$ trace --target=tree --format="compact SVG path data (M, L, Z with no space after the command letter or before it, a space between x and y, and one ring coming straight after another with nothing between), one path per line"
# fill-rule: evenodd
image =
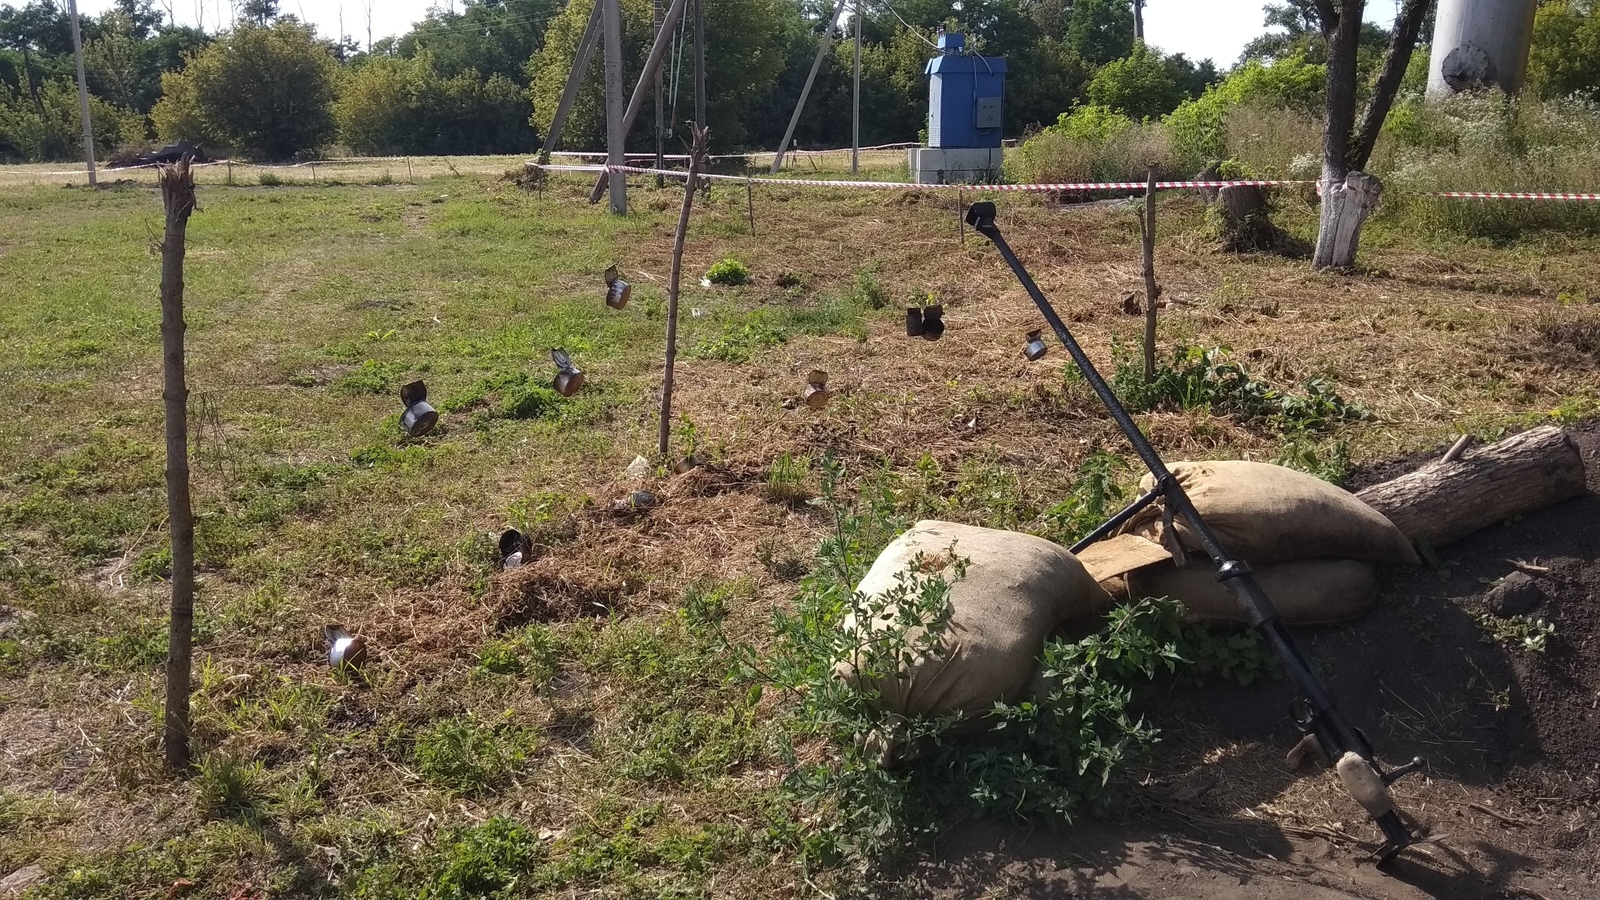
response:
M1076 0L1071 5L1067 37L1067 46L1079 56L1094 65L1102 65L1128 55L1134 46L1134 22L1129 0Z
M472 68L448 78L440 74L430 53L424 52L412 59L390 58L373 59L344 77L335 108L341 139L357 152L391 154L472 154L529 152L535 149L534 133L527 123L527 91L500 74L483 78Z
M1540 3L1536 16L1529 65L1529 80L1540 95L1547 98L1578 95L1600 102L1600 4L1593 0L1546 0Z
M1296 56L1317 64L1327 63L1327 41L1322 32L1317 0L1288 0L1282 3L1267 4L1264 8L1264 25L1269 31L1248 42L1241 56L1241 63L1251 60L1274 61ZM1373 57L1383 52L1389 41L1390 34L1376 24L1362 22L1359 41L1362 52ZM1282 27L1282 32L1271 31Z
M1120 111L1134 120L1160 116L1172 111L1186 98L1162 54L1140 42L1127 57L1107 63L1098 70L1087 86L1087 97L1092 104Z
M555 0L469 0L458 14L433 6L426 17L395 43L400 56L412 57L424 52L431 54L434 69L448 79L471 68L485 78L499 73L525 87L528 82L527 61L543 46L545 33L563 5Z
M316 151L332 137L336 128L332 113L338 67L325 44L317 40L314 29L292 20L281 20L269 27L243 25L192 57L184 71L167 73L162 79L164 96L151 113L162 138L206 141L264 159L285 159L305 151Z
M261 26L266 26L276 21L280 16L279 3L275 0L243 0L238 9L239 19L246 23Z
M1356 131L1357 58L1365 0L1343 0L1336 9L1334 0L1315 0L1320 29L1327 41L1327 85L1322 179L1323 200L1319 236L1312 264L1318 268L1353 265L1356 244L1340 246L1341 218L1350 215L1365 216L1365 211L1350 208L1344 188L1348 175L1366 165L1417 42L1422 19L1432 0L1404 0L1380 73L1363 114L1360 129Z
M719 0L704 7L708 47L716 49L707 59L707 117L719 147L730 148L744 145L748 134L746 120L755 101L770 90L787 59L788 49L778 38L783 0ZM574 1L552 23L543 48L529 63L534 125L542 134L551 121L592 4ZM599 147L602 143L604 124L600 54L598 50L563 132L563 146ZM653 19L650 0L623 0L624 81L629 92L636 83L650 45ZM677 92L680 121L693 106L693 56L685 49L678 85L668 78L667 97ZM640 126L632 135L637 147L654 144ZM648 122L654 117L647 110L639 119Z

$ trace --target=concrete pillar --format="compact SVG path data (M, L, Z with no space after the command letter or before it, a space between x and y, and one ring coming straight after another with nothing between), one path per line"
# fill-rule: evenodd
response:
M1487 85L1493 85L1508 93L1516 93L1524 85L1537 0L1439 0L1430 54L1427 97L1436 98Z

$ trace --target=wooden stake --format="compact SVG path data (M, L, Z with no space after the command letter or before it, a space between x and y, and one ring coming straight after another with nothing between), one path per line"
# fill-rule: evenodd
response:
M962 246L965 244L965 226L963 189L958 186L957 203L957 214L959 239Z
M663 459L668 456L671 421L671 407L676 351L676 338L680 290L681 262L697 178L703 163L709 133L708 129L691 123L690 128L693 141L682 206L675 236L669 282L666 349L660 417L658 449Z
M171 609L164 729L165 758L169 767L179 772L188 769L191 759L189 716L192 660L194 581L194 529L189 480L183 301L184 287L183 276L187 222L195 207L195 185L187 157L175 165L161 167L159 177L166 217L162 248L161 298L166 450L166 480L171 547Z
M411 161L409 157L406 158L408 174L408 183L414 183L414 178Z
M1147 189L1144 212L1141 221L1145 299L1144 368L1146 384L1154 380L1155 373L1155 350L1157 315L1157 301L1161 291L1156 282L1154 266L1155 220L1155 190L1156 176L1155 169L1152 165L1147 171Z
M755 222L753 210L753 182L747 170L747 178L746 182L747 194L747 208L749 223L750 234L753 238L756 234Z

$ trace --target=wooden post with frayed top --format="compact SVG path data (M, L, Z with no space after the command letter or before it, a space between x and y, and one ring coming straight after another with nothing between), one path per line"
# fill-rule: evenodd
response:
M187 432L187 389L185 375L183 280L187 221L195 208L195 186L188 157L173 165L160 167L159 179L165 210L165 229L161 245L162 263L161 294L166 452L166 480L171 546L171 610L164 729L165 758L170 769L185 771L191 764L190 729L190 685L192 665L194 586L194 522L191 504Z

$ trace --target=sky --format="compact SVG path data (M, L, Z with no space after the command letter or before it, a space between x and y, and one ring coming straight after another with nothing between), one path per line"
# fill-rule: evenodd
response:
M1194 60L1211 58L1223 69L1236 62L1245 44L1263 31L1262 7L1266 0L1146 0L1145 14L1147 41L1168 53L1182 53ZM434 5L449 8L451 0L280 0L280 9L316 25L319 33L329 37L339 34L342 13L344 33L365 44L367 29L367 2L372 6L371 38L402 35ZM158 10L170 2L180 24L195 24L200 18L208 31L229 18L228 0L157 0ZM1398 0L1369 0L1367 19L1386 25L1392 23ZM95 15L112 6L112 0L80 0L81 11Z

